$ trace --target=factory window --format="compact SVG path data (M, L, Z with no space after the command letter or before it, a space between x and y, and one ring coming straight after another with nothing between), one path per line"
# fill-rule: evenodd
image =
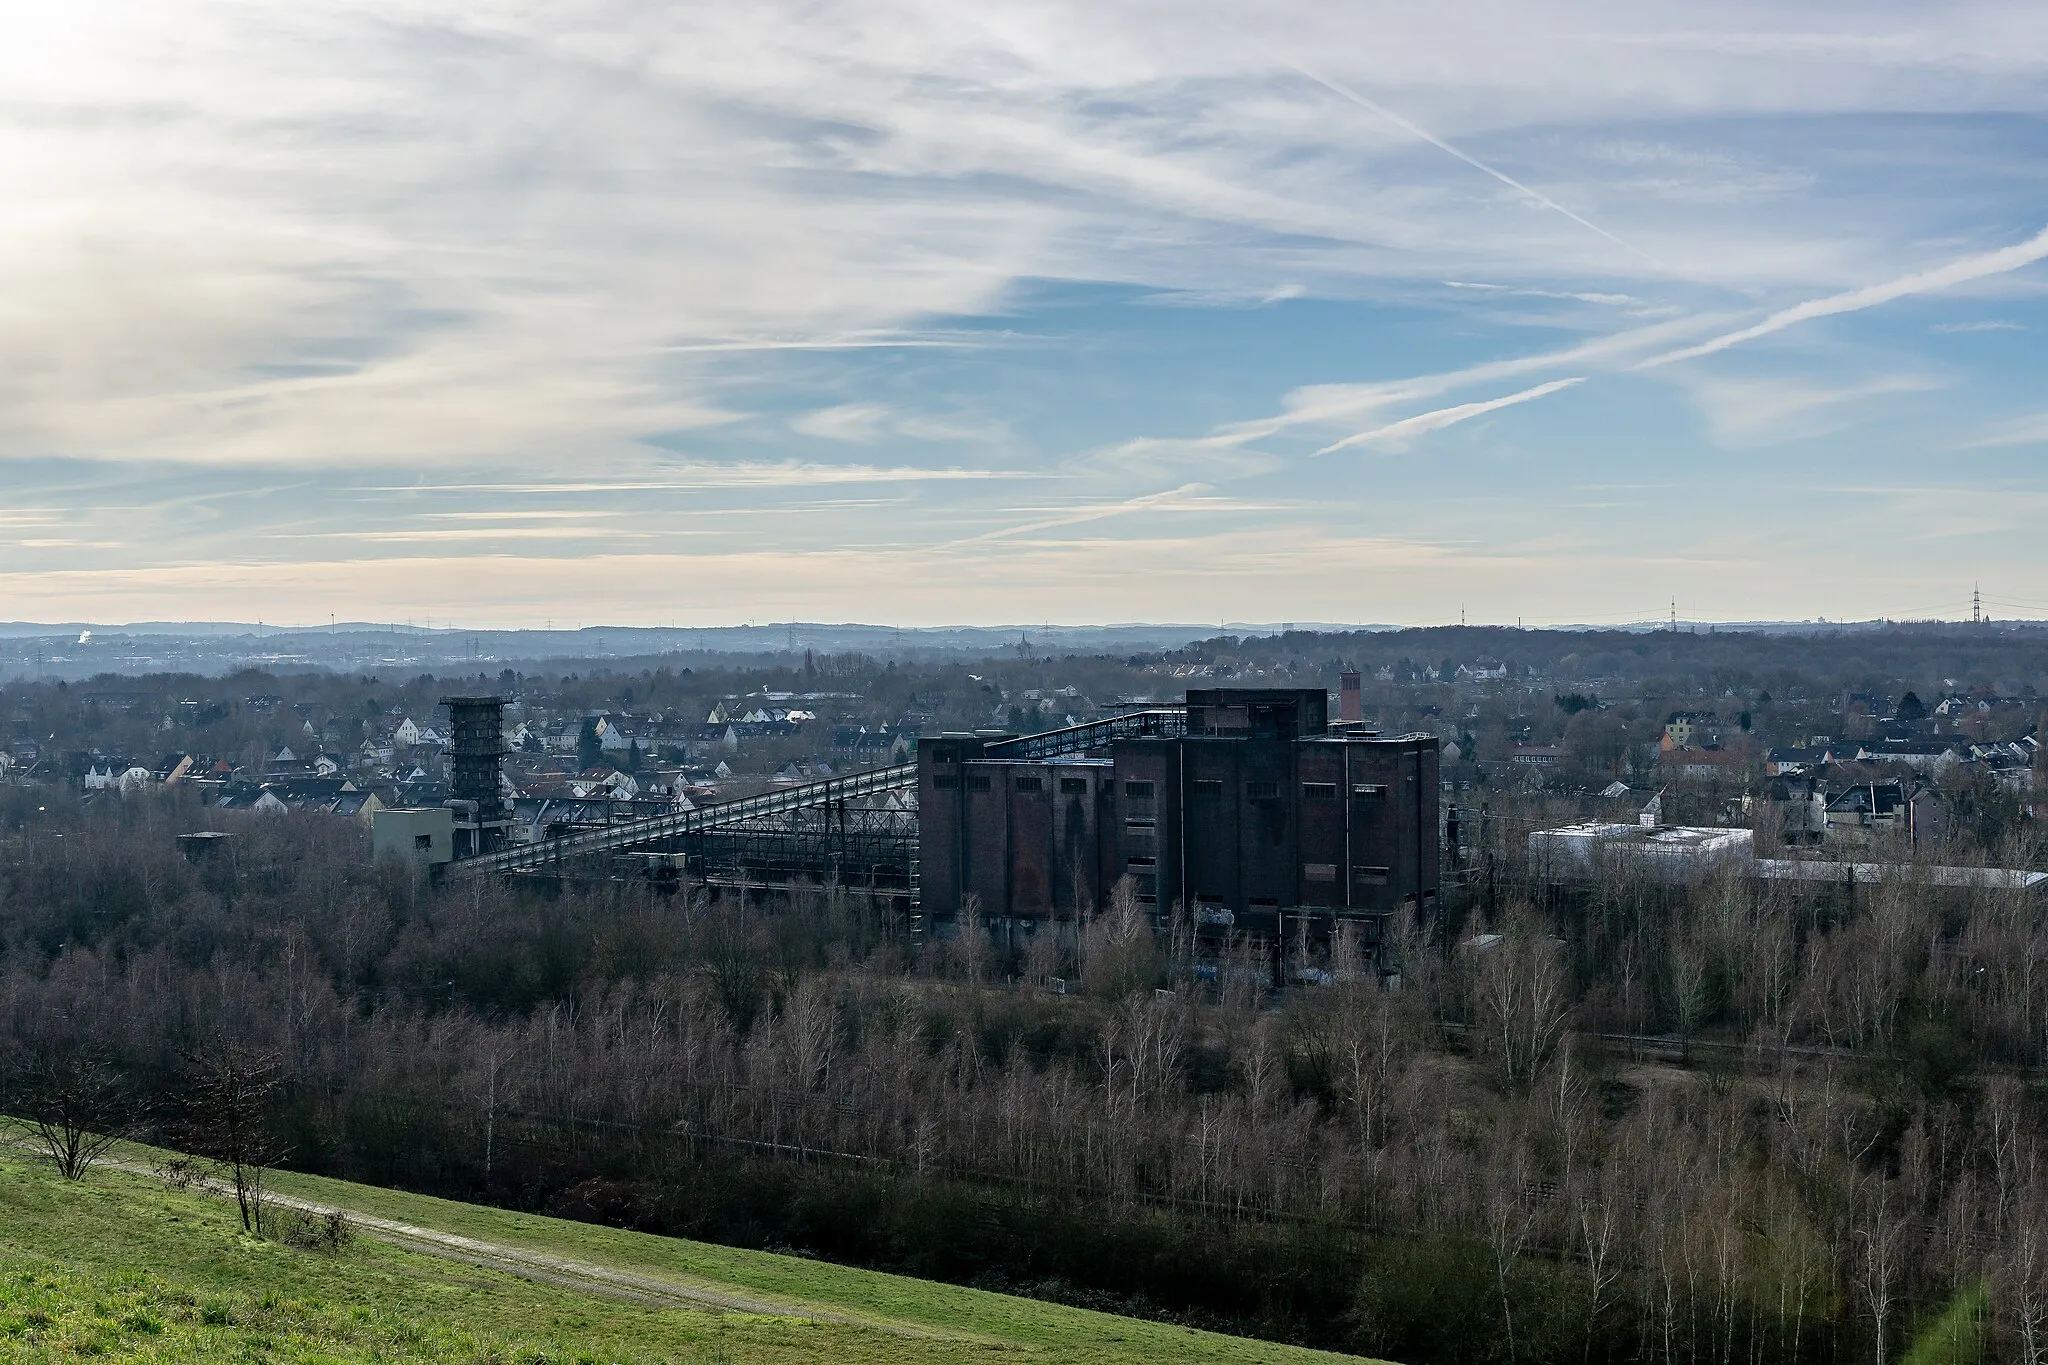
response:
M1061 778L1059 791L1064 795L1085 795L1089 789L1088 781L1084 778Z
M991 790L991 778L985 774L970 775L965 778L966 790L973 792L987 792Z
M933 756L935 762L950 764L958 761L957 750L950 746L939 746L934 749Z
M1128 859L1128 865L1132 870L1157 868L1157 857L1147 856L1133 856Z
M1303 796L1308 799L1315 799L1334 800L1337 795L1337 787L1335 783L1317 782L1304 782L1302 786Z
M432 851L432 834L420 834L414 836L414 849L421 851Z
M1327 863L1306 863L1301 866L1304 880L1312 882L1334 882L1336 878L1336 865Z
M1203 893L1197 892L1196 899L1198 903L1204 905L1217 905L1222 904L1225 898L1220 894L1212 893Z
M1136 831L1150 832L1156 828L1156 820L1151 817L1135 817L1126 819L1125 823L1127 828Z
M1156 905L1157 899L1156 894L1138 894L1134 896L1135 902L1142 905Z
M1136 799L1152 799L1154 795L1154 784L1149 781L1126 781L1124 785L1124 794L1127 798Z
M957 790L960 785L960 778L958 774L935 774L933 780L934 788L938 790Z
M1356 796L1380 799L1385 799L1388 789L1382 784L1368 784L1362 783L1353 785L1353 791Z
M1223 782L1219 779L1196 779L1191 783L1193 794L1199 796L1222 796Z
M1037 776L1020 776L1015 779L1015 789L1020 792L1039 792L1043 790L1043 783L1041 778Z
M1361 884L1372 885L1384 885L1389 881L1390 869L1384 866L1357 866L1353 869L1355 881Z
M1247 798L1253 800L1265 800L1276 799L1279 794L1277 782L1267 781L1250 781L1246 783L1245 793Z
M1251 897L1249 903L1253 908L1266 909L1277 909L1279 902L1277 898L1265 897Z

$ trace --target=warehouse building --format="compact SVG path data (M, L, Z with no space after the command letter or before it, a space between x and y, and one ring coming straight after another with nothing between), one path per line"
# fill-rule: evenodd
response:
M1188 692L1181 732L1116 736L1099 749L1044 757L1017 756L1006 735L952 735L923 739L919 745L920 885L927 912L949 914L971 893L991 920L1066 920L1101 907L1122 877L1163 922L1178 909L1208 935L1241 934L1280 945L1300 931L1323 936L1340 920L1358 923L1357 942L1377 943L1391 917L1405 908L1434 912L1439 891L1437 739L1419 734L1387 739L1355 725L1331 727L1323 690L1218 689Z

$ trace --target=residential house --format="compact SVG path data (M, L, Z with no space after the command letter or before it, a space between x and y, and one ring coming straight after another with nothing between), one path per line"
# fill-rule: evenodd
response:
M1659 757L1659 769L1685 778L1708 779L1740 776L1746 757L1740 751L1710 746L1701 748L1676 748L1663 750Z
M1962 761L1963 753L1960 745L1952 739L1934 738L1872 740L1857 747L1856 761L1876 763L1899 763L1921 772L1939 775Z
M1826 824L1829 831L1902 828L1916 839L1939 836L1943 823L1938 793L1928 786L1909 787L1899 780L1862 782L1848 787L1827 801Z
M579 797L624 800L633 800L641 791L638 780L631 775L618 770L594 766L577 775L569 785L573 793Z
M1971 745L1968 752L1972 761L1981 764L2001 789L2023 796L2033 790L2035 769L2040 747L2037 737L2029 735L2015 741Z
M1829 806L1824 783L1817 777L1803 773L1789 773L1771 776L1765 789L1767 801L1779 816L1785 840L1788 844L1819 843L1828 827Z
M267 789L245 785L223 791L214 804L216 809L226 811L244 811L254 813L275 815L288 813L290 806L275 793Z
M912 761L915 751L915 736L898 727L879 727L871 729L864 725L841 725L834 727L832 741L833 757L843 765L867 767L902 764Z
M1774 748L1767 751L1764 769L1765 776L1771 778L1811 773L1837 761L1833 748L1824 742L1814 746Z
M691 729L687 745L692 761L704 761L717 753L736 754L740 747L739 732L733 724L725 722L709 722Z
M1718 717L1714 712L1674 711L1669 715L1660 744L1664 750L1693 748L1696 744L1703 746L1713 741L1712 733L1718 724Z
M776 771L772 779L776 784L795 785L827 779L837 775L830 765L816 758L789 761Z
M523 844L537 842L608 825L611 821L610 802L602 798L588 799L573 797L523 797L513 801L508 839L513 844Z
M358 820L367 825L374 823L374 817L377 812L386 808L374 792L348 791L337 795L326 809L336 816Z

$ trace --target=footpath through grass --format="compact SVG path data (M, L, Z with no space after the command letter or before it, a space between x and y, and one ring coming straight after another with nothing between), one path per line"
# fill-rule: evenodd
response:
M429 1255L363 1235L339 1252L304 1251L241 1234L232 1204L197 1192L171 1192L147 1176L104 1168L73 1184L19 1149L0 1149L0 1360L274 1361L279 1362L713 1362L915 1362L972 1360L1248 1363L1334 1361L1342 1357L846 1267L501 1211L307 1176L276 1176L278 1192L440 1232L658 1279L687 1291L721 1292L829 1319L650 1306Z

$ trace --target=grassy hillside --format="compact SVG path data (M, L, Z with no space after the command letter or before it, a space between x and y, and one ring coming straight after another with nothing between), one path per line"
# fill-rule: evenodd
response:
M477 1362L804 1361L1089 1361L1310 1362L1339 1357L804 1260L587 1226L308 1177L278 1177L280 1192L477 1244L435 1256L395 1231L360 1236L340 1252L303 1251L241 1234L231 1205L201 1193L169 1192L148 1176L104 1168L74 1185L19 1150L0 1150L0 1360L59 1360L85 1356L156 1361L446 1361Z

